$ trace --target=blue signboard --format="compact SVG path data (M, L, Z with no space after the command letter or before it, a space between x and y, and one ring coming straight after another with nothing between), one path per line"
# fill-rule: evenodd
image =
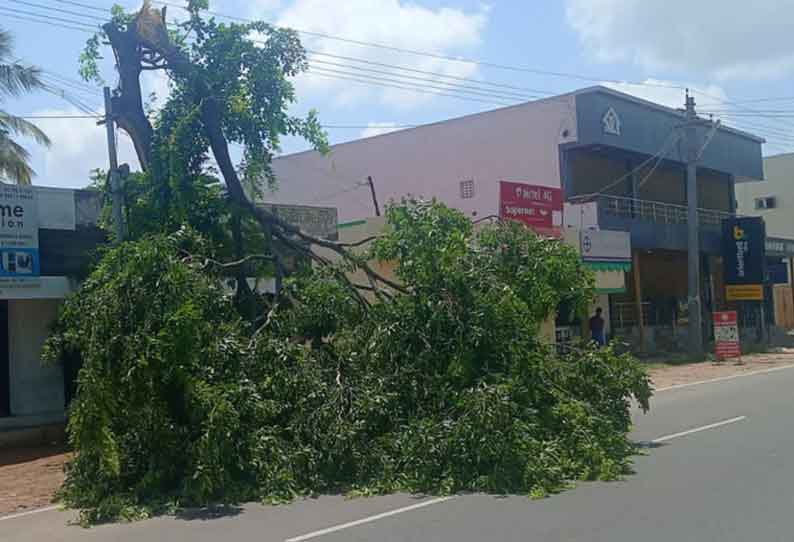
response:
M0 185L0 278L18 278L22 279L40 277L40 266L38 232L38 213L36 193L32 187L25 187L14 185Z

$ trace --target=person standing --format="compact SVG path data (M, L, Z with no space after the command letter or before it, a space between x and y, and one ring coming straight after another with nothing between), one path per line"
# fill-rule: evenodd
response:
M592 341L596 342L599 347L606 345L605 330L604 332L605 325L605 321L602 315L602 307L597 307L595 313L595 315L589 319L589 325Z

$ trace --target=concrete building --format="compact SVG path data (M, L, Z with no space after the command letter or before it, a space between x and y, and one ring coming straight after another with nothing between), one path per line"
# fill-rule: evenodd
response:
M682 112L603 87L592 87L559 96L336 145L326 157L316 152L303 152L275 159L273 166L279 185L264 198L277 203L321 204L336 207L343 222L369 217L375 213L367 179L371 177L380 204L409 195L435 197L475 219L500 214L500 181L510 181L561 190L565 203L560 227L581 230L606 230L630 232L631 261L615 266L623 280L608 295L606 308L615 335L634 341L643 349L677 349L686 344L687 252L687 199L681 125L685 119ZM761 138L721 125L704 149L697 172L703 303L704 336L711 335L710 312L729 306L723 295L720 267L721 219L733 215L736 207L735 186L763 179ZM708 129L703 125L696 135L705 142Z
M0 432L14 429L63 424L66 401L72 392L73 368L60 366L43 366L40 358L42 346L56 317L59 305L64 297L76 287L77 281L85 272L90 252L106 238L97 225L101 204L101 194L93 191L2 185L0 189ZM10 221L6 210L10 210L15 219Z
M764 180L760 182L739 184L736 188L737 210L738 214L750 216L760 216L764 218L768 235L778 237L794 239L794 182L794 153L766 156L763 160Z
M767 234L771 238L767 244L767 271L774 301L776 324L787 329L794 329L794 276L791 256L792 248L787 240L794 239L794 161L794 152L764 157L763 161L764 173L764 181L755 183L743 183L736 186L737 213L746 216L759 216L764 219Z

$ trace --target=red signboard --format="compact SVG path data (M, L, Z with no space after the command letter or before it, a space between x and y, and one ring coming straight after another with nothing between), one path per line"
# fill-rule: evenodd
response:
M562 196L561 189L557 188L504 181L500 181L500 218L517 220L536 230L549 230L561 227L562 217Z
M737 358L741 356L739 333L737 315L737 311L722 311L713 313L714 319L715 353L718 360L723 360L731 358Z

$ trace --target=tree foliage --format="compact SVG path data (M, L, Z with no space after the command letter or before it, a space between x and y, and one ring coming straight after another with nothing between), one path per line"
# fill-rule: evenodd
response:
M29 151L15 141L13 137L28 137L43 145L49 145L50 141L46 134L33 124L22 118L0 109L0 179L18 184L31 184L34 173L29 163L30 157ZM13 41L10 33L0 28L0 104L6 97L13 97L46 87L41 79L41 69L26 65L13 58Z
M49 360L76 353L82 360L77 396L70 409L69 434L75 452L61 495L67 505L82 509L86 520L133 517L170 507L253 499L280 501L325 491L372 493L400 490L444 493L463 490L544 494L577 479L613 478L626 471L634 449L628 438L630 397L647 409L650 392L644 370L630 357L584 346L562 356L540 339L540 326L561 303L579 310L592 298L592 277L580 264L577 253L555 240L540 238L515 224L474 225L462 214L436 202L406 201L388 208L388 229L360 255L344 244L313 237L253 203L258 181L274 182L269 162L284 135L300 135L324 150L326 142L313 113L302 119L286 114L295 97L289 78L306 68L305 53L293 32L258 23L225 25L203 17L206 0L190 0L188 21L168 26L165 13L145 6L133 15L116 8L100 37L90 40L82 58L84 77L95 79L103 39L112 47L120 82L112 101L119 125L132 137L143 171L127 178L125 192L130 241L108 250L81 289L65 303L57 330L45 347ZM274 301L247 312L238 301L244 262L268 262L281 269L286 256L303 262ZM142 72L164 70L172 83L170 96L152 121L146 114L139 82ZM396 280L382 276L368 264L373 259L395 264ZM237 272L238 296L234 298L221 286L229 269ZM362 271L367 283L350 280L353 270ZM241 148L241 161L233 163L230 147Z
M630 357L584 346L563 356L541 341L539 326L563 300L575 306L585 304L592 294L592 276L582 268L575 251L556 240L541 238L513 223L475 227L460 213L435 202L404 202L388 209L388 231L374 243L367 256L393 261L405 292L394 291L365 309L340 275L327 268L308 269L289 281L284 302L273 309L266 323L256 328L238 316L212 271L184 255L202 252L201 242L189 234L149 237L111 249L78 294L68 299L61 317L61 332L50 339L46 350L52 359L67 349L81 352L84 364L69 421L70 440L78 453L69 468L62 496L67 504L84 510L86 520L132 516L168 505L180 506L250 499L279 501L330 490L373 494L398 490L446 493L466 490L544 495L578 479L612 479L626 472L634 447L628 439L630 397L647 409L650 390L643 368Z

